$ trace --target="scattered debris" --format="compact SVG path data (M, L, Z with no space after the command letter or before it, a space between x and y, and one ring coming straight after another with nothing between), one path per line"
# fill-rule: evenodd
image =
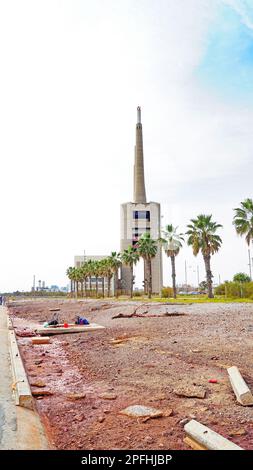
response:
M76 400L83 399L87 396L86 395L85 393L69 393L65 395L67 396L67 398L71 400Z
M240 404L244 406L248 406L253 405L253 397L251 392L249 388L244 380L241 375L238 368L234 366L227 369L231 385L236 396L237 400Z
M219 382L218 381L217 379L209 379L208 382L211 383L215 384Z
M28 329L24 328L24 329L15 330L16 335L20 337L34 337L36 334L34 330L30 329Z
M183 427L187 436L184 440L185 443L191 447L196 450L242 450L242 448L202 424L194 420L192 420Z
M133 405L128 407L121 411L119 413L130 417L140 418L141 417L146 418L144 417L150 418L154 418L163 416L163 412L157 409L141 405Z
M32 338L32 344L48 344L50 342L50 338L47 336L42 337L36 336Z
M32 393L32 395L36 397L39 396L50 396L54 394L51 391L47 390L33 390Z
M233 430L229 432L229 436L240 436L248 434L246 433L248 432L244 429L239 429L237 430Z
M180 397L195 398L200 398L204 399L206 395L206 390L202 387L200 386L189 385L174 389L174 393L178 396Z
M178 422L179 424L184 425L188 422L189 422L189 419L187 418L183 418L185 419L180 419Z
M112 393L108 393L106 392L101 394L100 393L99 398L109 400L115 400L117 397L117 395Z
M176 312L168 312L166 309L166 311L163 315L163 316L170 317L183 316L187 315L186 313L182 312L174 311Z
M101 416L99 418L98 416L98 421L99 423L103 423L105 421L105 417Z
M171 409L166 409L164 413L163 412L163 416L168 417L173 415L173 410Z
M45 387L46 385L43 381L37 380L39 381L33 382L32 381L30 385L36 387Z
M145 316L149 318L154 317L159 317L164 316L168 317L181 316L187 315L186 313L182 312L174 311L176 312L168 312L168 308L165 308L165 312L153 313L153 314L148 311L158 307L152 306L153 305L146 305L140 304L142 305L137 306L132 313L128 314L121 313L112 317L112 319L123 318L141 317L141 318ZM145 306L145 310L138 312L139 309L143 309ZM164 306L160 306L159 308L161 308ZM167 305L169 304L165 304L163 305ZM179 304L174 304L177 305Z
M116 339L110 340L110 344L115 345L120 344L128 340L126 339L128 338L123 338L125 339Z

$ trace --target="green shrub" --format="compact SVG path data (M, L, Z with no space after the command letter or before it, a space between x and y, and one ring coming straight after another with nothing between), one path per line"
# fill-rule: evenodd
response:
M218 285L215 289L214 291L215 295L225 295L225 283Z
M246 298L253 299L253 282L227 282L225 283L220 285L215 288L215 295L223 295L228 298Z
M166 298L173 297L173 289L170 287L163 287L161 292L161 296L162 298Z
M139 289L138 291L134 291L133 294L134 297L140 297L144 296L144 291L142 290L140 291Z

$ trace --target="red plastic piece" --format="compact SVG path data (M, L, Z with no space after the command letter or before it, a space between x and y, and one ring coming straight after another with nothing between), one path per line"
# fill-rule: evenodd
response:
M218 383L217 379L209 379L208 382L211 383Z
M63 327L64 325L64 328L68 328L69 327L68 323L64 323Z

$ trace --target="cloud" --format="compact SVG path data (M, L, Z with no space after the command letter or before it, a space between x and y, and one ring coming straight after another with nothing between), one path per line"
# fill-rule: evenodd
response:
M244 25L248 28L252 30L253 28L253 9L251 0L223 0L223 4L227 5L233 9L239 16Z
M253 17L253 9L246 1L223 1L217 10L216 18L209 32L207 46L205 53L196 70L196 75L200 80L218 93L222 96L245 102L253 99L253 34L251 17Z

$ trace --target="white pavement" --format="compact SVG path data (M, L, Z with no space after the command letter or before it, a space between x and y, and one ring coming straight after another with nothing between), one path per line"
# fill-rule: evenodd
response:
M0 450L18 450L47 449L48 447L44 432L38 416L35 412L15 405L12 389L13 377L12 379L11 365L9 353L8 339L7 310L5 307L0 307L0 395Z

